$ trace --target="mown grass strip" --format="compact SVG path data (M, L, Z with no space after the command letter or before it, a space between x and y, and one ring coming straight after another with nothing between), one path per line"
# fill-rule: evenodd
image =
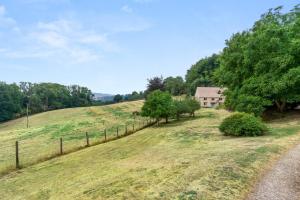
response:
M20 164L16 167L11 166L6 169L7 170L0 171L0 177L4 176L12 172L14 172L27 167L35 165L39 163L53 159L59 157L83 150L83 149L91 147L102 144L117 140L133 134L137 132L153 125L157 123L156 122L152 122L150 123L145 125L137 128L133 130L129 131L128 130L123 134L119 134L115 137L106 137L106 138L101 140L101 141L91 143L87 142L87 145L77 147L67 150L56 153L46 156L36 159L36 161L24 164ZM88 133L87 136L87 141L89 141L88 138Z

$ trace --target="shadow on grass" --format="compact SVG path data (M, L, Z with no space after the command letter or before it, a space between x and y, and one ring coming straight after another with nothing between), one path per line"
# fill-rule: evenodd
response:
M300 110L290 110L283 113L277 111L269 112L265 114L264 113L263 120L266 122L271 122L269 123L275 122L282 121L280 120L287 121L291 119L295 119L295 118L300 120Z
M214 113L204 113L206 114L197 115L193 117L194 116L188 116L186 115L181 117L179 120L175 119L171 120L167 123L164 121L163 121L158 124L156 124L152 127L154 128L167 127L171 127L182 126L185 122L190 121L191 121L208 118L215 118L216 116L216 114Z

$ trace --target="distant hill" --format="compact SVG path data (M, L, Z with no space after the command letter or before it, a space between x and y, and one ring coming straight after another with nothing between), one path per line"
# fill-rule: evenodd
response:
M94 100L99 101L99 100L104 102L108 101L112 101L114 97L115 96L111 94L97 93L93 93L94 95Z

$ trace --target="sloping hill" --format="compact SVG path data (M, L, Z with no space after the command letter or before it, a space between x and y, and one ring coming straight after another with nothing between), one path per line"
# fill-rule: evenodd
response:
M108 143L96 146L29 167L1 178L0 195L2 199L233 199L242 199L265 168L286 149L300 141L300 115L293 116L284 120L275 121L268 124L271 130L269 135L255 138L238 138L224 137L218 130L218 126L222 119L230 114L226 111L204 109L197 113L197 117L192 120L182 121L145 129L133 135Z
M119 128L120 133L124 132L125 125L137 124L142 119L138 117L133 118L132 111L139 111L144 101L134 101L104 106L90 107L74 108L58 110L37 114L29 117L29 123L30 127L26 129L26 119L25 117L0 124L0 173L14 167L15 157L15 141L19 141L21 165L33 162L43 157L49 156L59 152L59 141L61 136L63 138L64 148L66 151L76 147L83 146L85 143L85 132L88 132L91 142L98 140L103 138L104 129L108 130L106 135L111 136L116 134L116 128Z

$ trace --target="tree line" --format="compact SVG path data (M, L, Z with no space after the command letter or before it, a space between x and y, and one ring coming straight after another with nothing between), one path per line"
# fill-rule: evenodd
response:
M125 101L131 101L140 100L145 98L145 93L143 91L137 92L138 91L134 91L130 94L127 94L123 95L119 94L115 95L112 102L110 103L117 103Z
M93 97L92 91L87 88L76 85L66 86L55 83L38 83L22 82L19 84L14 83L12 84L8 84L4 82L0 82L0 122L9 120L18 117L23 116L27 113L27 107L30 114L57 109L92 105Z
M184 78L180 76L163 78L162 76L158 76L148 79L148 83L147 88L145 92L146 95L153 91L157 90L166 91L175 96L179 96L185 94L192 96L195 94L196 88L202 86L202 87L217 86L218 81L214 75L215 71L220 67L219 54L215 54L201 59L193 65L188 69L184 80Z

